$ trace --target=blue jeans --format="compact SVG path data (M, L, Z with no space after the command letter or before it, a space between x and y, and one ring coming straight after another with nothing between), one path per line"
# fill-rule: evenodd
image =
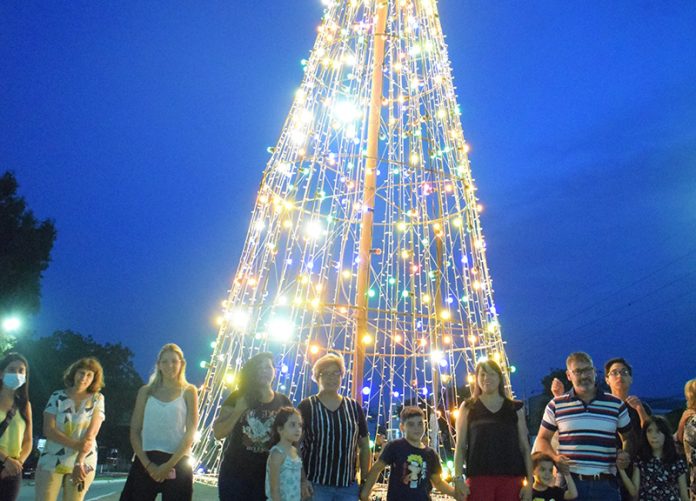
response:
M593 479L585 477L581 480L577 475L573 475L573 479L578 491L578 501L620 501L620 494L618 484L616 479L603 478L601 479Z
M357 483L354 483L347 487L342 487L326 486L318 484L313 484L314 493L311 501L356 501L359 497L359 487Z

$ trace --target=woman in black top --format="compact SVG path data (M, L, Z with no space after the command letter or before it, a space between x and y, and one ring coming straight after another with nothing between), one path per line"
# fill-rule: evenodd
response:
M237 390L231 393L222 406L219 415L212 426L216 439L226 438L224 454L218 477L219 499L223 501L241 500L248 501L265 501L265 479L266 463L270 446L272 425L276 414L280 408L291 404L287 396L274 392L271 385L276 375L272 353L260 353L248 360L239 373Z
M361 406L356 400L340 395L341 381L346 369L342 357L332 352L318 359L313 368L312 376L320 388L318 394L305 399L297 406L303 416L304 434L302 445L302 457L308 480L311 484L305 483L303 490L305 494L313 491L313 501L331 501L358 500L359 488L355 481L356 477L356 459L358 455L362 479L366 477L370 467L371 453L369 447L369 437L366 420Z
M457 491L462 495L468 494L468 501L531 501L533 478L525 415L522 402L512 400L506 393L503 374L497 363L490 361L477 363L475 372L476 382L472 398L460 405L456 427L455 470ZM469 479L467 484L462 473L465 463ZM525 475L528 481L524 485Z

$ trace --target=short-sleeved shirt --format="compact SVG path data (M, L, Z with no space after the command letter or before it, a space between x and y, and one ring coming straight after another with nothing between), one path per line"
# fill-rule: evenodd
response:
M637 460L636 465L640 472L640 486L639 499L642 501L681 501L678 484L678 478L686 473L687 469L686 464L681 458L670 464L666 464L659 458L653 457L646 461L642 459Z
M57 390L50 397L44 412L55 415L56 428L67 436L75 440L81 440L89 427L95 413L100 414L102 421L105 417L104 398L102 394L98 392L87 397L78 405L70 398L65 390ZM59 474L68 474L72 472L79 451L67 447L51 440L47 440L45 446L38 463L38 467L43 470L52 471ZM92 449L88 452L83 461L85 465L96 469L97 463L97 445L95 441Z
M564 501L565 491L562 487L548 487L545 491L541 491L534 489L533 488L532 501Z
M439 455L430 447L421 448L415 447L403 438L388 443L383 449L380 460L391 467L388 486L387 501L429 501L431 498L430 494L432 487L430 479L432 475L439 475L442 470Z
M262 487L264 483L267 457L271 444L272 435L271 430L277 411L283 406L291 406L291 402L284 394L274 393L273 399L267 403L260 402L245 411L235 425L226 440L223 459L220 469L220 475L228 475L232 477L257 478ZM232 405L241 397L234 391L222 405Z
M518 426L518 412L523 406L522 402L508 399L504 400L502 406L495 412L490 411L479 398L468 404L466 473L469 477L484 476L525 476L526 470L523 454L520 445Z
M314 395L302 401L298 407L303 419L304 432L302 446L302 456L308 480L325 486L346 487L355 482L356 472L357 451L359 439L368 435L367 422L360 404L354 399L343 397L340 406L334 411L329 409L319 400L318 396Z
M630 430L630 420L626 404L618 398L598 390L594 399L586 404L576 396L573 389L569 393L555 398L547 405L541 425L552 432L558 431L559 437L558 454L567 456L570 460L570 471L577 474L589 475L602 474L616 474L616 432L624 433Z

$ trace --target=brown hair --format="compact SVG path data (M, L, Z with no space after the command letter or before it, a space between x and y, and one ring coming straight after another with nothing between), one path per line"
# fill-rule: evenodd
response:
M415 417L419 417L424 420L425 416L423 410L417 406L405 406L400 413L400 422L403 423L407 420Z
M70 365L64 372L63 379L66 388L70 388L74 386L75 373L81 369L92 371L94 375L92 382L86 391L91 394L99 392L105 385L102 366L96 358L92 357L86 357L78 360Z
M536 452L531 455L533 469L535 469L540 463L545 462L551 462L555 467L555 462L551 456L543 452Z

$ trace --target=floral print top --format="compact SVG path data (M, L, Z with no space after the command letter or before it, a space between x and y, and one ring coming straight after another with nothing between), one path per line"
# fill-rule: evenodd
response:
M692 501L696 501L696 415L692 415L686 422L684 430L684 448L690 471L690 498Z
M104 410L104 396L100 393L96 393L84 399L78 407L65 390L57 390L50 397L44 412L50 414L54 414L56 418L56 428L66 435L74 439L79 439L83 438L95 412L100 413L103 419L105 415ZM64 446L51 440L46 440L45 447L41 454L38 465L40 469L52 471L61 474L68 474L72 472L78 451ZM96 469L97 461L97 442L83 460L85 465Z
M686 464L683 459L679 459L671 464L664 464L661 459L654 457L647 461L641 459L636 462L640 472L640 484L639 499L642 501L680 501L678 481L679 476L686 473L687 469Z

